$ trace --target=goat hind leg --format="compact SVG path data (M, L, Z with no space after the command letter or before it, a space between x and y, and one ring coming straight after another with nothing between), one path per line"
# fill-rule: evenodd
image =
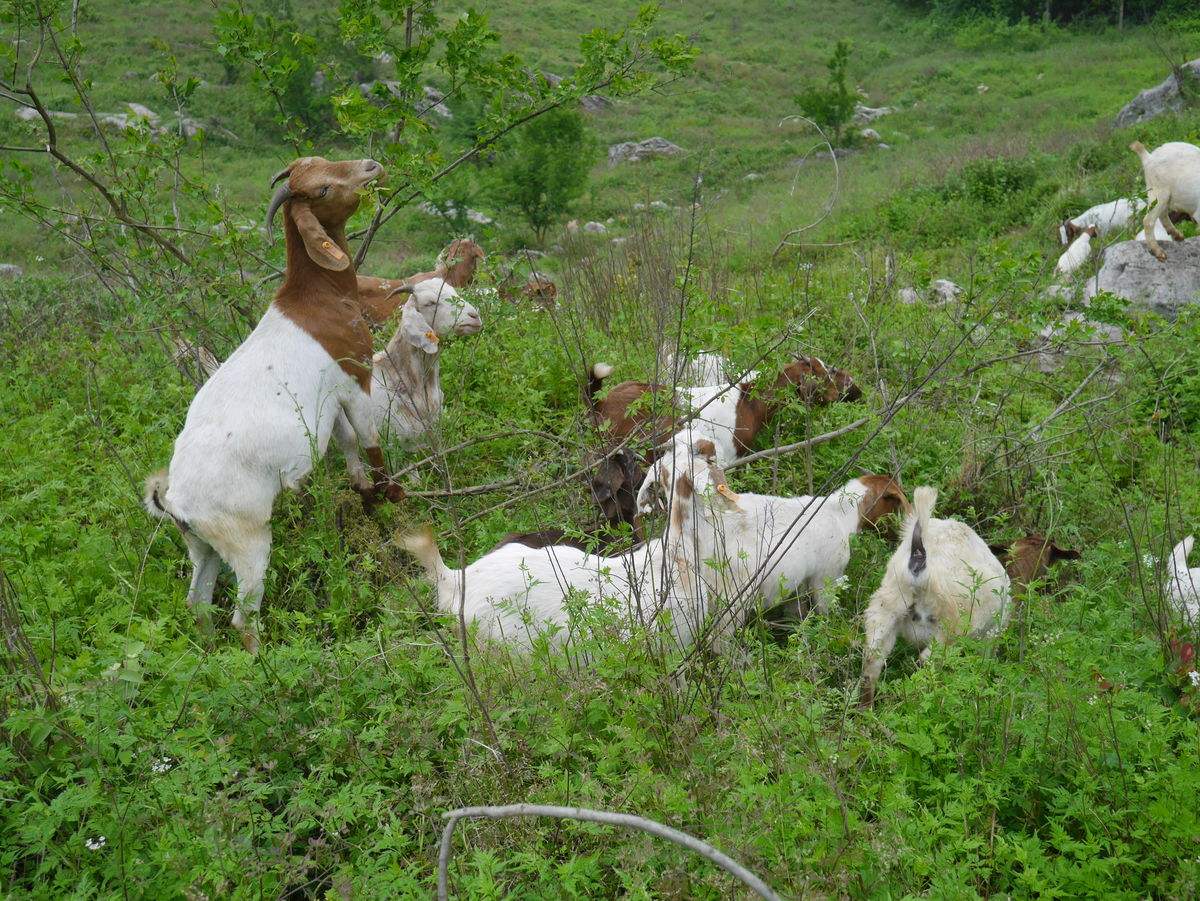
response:
M1159 196L1156 192L1151 191L1149 198L1149 205L1143 220L1144 240L1149 252L1160 261L1166 261L1166 255L1156 239L1154 227L1156 223L1165 219L1169 221L1167 214L1168 198Z
M244 648L251 654L257 654L259 642L259 616L263 593L263 581L269 560L271 545L271 535L269 523L256 529L247 531L227 558L237 577L238 593L232 624L241 634Z
M206 637L212 633L211 609L216 581L221 567L221 559L218 553L206 542L193 532L183 533L193 567L193 573L187 596L187 603L195 618L197 626Z

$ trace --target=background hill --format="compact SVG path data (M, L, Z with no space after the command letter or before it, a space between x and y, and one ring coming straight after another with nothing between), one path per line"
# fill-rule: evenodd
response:
M144 103L168 125L182 113L207 131L177 148L147 131L107 131L112 157L79 118L59 122L64 144L128 193L118 198L187 248L182 262L136 228L108 220L80 181L39 154L5 149L0 187L0 261L23 265L24 277L0 280L0 615L7 653L0 659L0 889L15 896L430 897L444 812L461 805L527 801L632 811L706 838L788 897L1195 897L1200 889L1197 631L1168 606L1159 587L1171 546L1200 520L1200 320L1188 308L1172 323L1104 294L1085 313L1121 339L1062 318L1084 310L1074 287L1050 292L1061 218L1143 187L1129 142L1200 141L1196 108L1119 131L1110 124L1124 102L1200 52L1200 24L1131 10L1123 32L1099 17L1063 24L950 19L912 3L664 2L654 32L689 36L697 53L689 74L584 117L598 147L660 135L686 150L678 157L609 167L602 154L570 218L610 223L600 237L551 228L542 259L520 254L532 237L494 198L486 162L434 187L500 222L470 227L491 254L471 295L485 318L482 335L447 342L441 356L447 410L437 434L419 448L387 448L411 496L367 516L335 452L276 507L260 656L245 655L227 624L232 579L221 579L215 638L199 636L183 600L190 571L180 537L141 511L141 479L167 462L199 378L171 354L173 338L203 343L224 358L265 307L283 251L259 233L272 175L296 155L268 94L214 32L230 5L98 1L79 4L80 64L97 111ZM895 543L895 523L854 537L852 562L833 612L781 627L749 622L730 657L696 655L679 681L681 655L623 634L604 612L584 612L571 653L462 646L393 534L430 521L448 560L475 560L508 530L590 526L595 513L576 471L596 440L579 398L588 363L609 360L622 380L654 377L657 345L676 336L685 350L719 350L740 370L774 371L795 354L816 354L855 373L863 400L810 409L793 399L758 442L765 449L862 423L837 439L730 471L735 490L816 495L868 470L940 487L939 515L962 518L993 543L1040 531L1083 554L1029 591L1001 639L939 648L923 668L910 648L894 653L872 712L856 708L864 609ZM739 891L716 867L643 835L526 819L458 827L453 888L469 898L725 898ZM629 22L638 3L503 2L479 5L529 66L564 75L583 59L580 34ZM837 166L816 157L814 132L783 121L843 37L853 42L849 74L869 105L896 108L872 124L890 150L860 143ZM456 227L409 208L379 231L363 271L395 276L427 268ZM248 2L322 40L379 3ZM553 272L561 301L546 312L496 289L510 264ZM394 153L386 135L328 130L300 148L332 157ZM396 65L350 49L332 55L329 83L392 78ZM432 155L460 142L479 112L451 97L452 120L430 118ZM35 71L50 109L82 112L47 51ZM0 146L34 148L45 135L0 99ZM27 4L9 4L1 21L6 41L34 41ZM180 111L159 72L200 79ZM934 278L952 278L964 291L943 304L924 291ZM773 253L786 232L820 218L793 246ZM292 31L280 26L270 47L294 47ZM446 90L444 71L426 71L420 81ZM463 10L436 4L445 22Z

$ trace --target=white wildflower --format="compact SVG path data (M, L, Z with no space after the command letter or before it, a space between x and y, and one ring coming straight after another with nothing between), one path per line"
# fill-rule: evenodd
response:
M1200 673L1195 670L1191 670L1188 674L1192 687L1200 687Z
M160 775L167 772L172 768L174 761L168 756L164 756L151 764L151 772L156 775Z
M94 838L89 838L85 840L85 845L88 850L93 851L98 851L106 845L106 837L102 835L99 835Z
M1098 699L1096 695L1093 695L1088 698L1088 704L1093 707L1097 702Z
M1147 553L1142 556L1142 562L1145 567L1149 569L1153 569L1156 562L1152 554Z

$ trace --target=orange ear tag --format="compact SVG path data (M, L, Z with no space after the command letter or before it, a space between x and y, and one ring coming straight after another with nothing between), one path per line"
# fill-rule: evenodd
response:
M431 341L435 343L439 342L439 336L431 330L425 333L426 338Z
M731 501L736 503L739 499L738 495L728 488L727 484L722 483L717 486L716 490L724 497Z

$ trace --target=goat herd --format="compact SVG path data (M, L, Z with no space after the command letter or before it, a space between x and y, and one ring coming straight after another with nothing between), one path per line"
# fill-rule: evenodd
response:
M881 669L899 636L928 656L932 642L998 632L1008 620L1013 590L1039 578L1055 560L1079 556L1033 534L1006 548L987 545L967 524L933 517L936 489L917 488L911 504L898 480L879 474L856 477L827 496L782 497L735 492L723 470L749 448L792 391L806 405L858 400L862 393L850 375L811 356L794 359L776 378L731 379L729 362L711 353L693 359L665 361L672 385L628 381L604 390L612 366L593 365L585 394L589 416L606 444L592 462L591 492L609 525L629 524L638 543L622 553L603 555L610 531L576 541L561 530L511 535L462 571L447 567L428 527L400 537L435 585L439 609L477 627L478 636L528 650L539 633L559 647L574 638L572 609L589 604L614 612L625 629L641 626L686 648L701 642L720 654L749 614L812 594L817 612L828 612L851 557L851 535L895 513L904 514L899 543L867 608L860 699L870 705ZM365 188L384 174L374 159L336 162L306 156L275 176L266 227L282 209L287 267L273 302L247 339L220 366L209 356L209 377L191 403L168 469L147 479L145 505L152 515L176 522L194 567L187 600L203 630L211 629L209 611L222 560L237 576L237 599L232 620L251 654L258 649L258 619L271 544L270 517L280 490L298 486L334 439L345 455L352 482L367 506L380 499L399 500L404 490L386 474L380 435L408 442L432 429L442 406L438 359L442 339L479 332L482 317L456 290L468 284L483 253L471 240L456 241L443 252L436 269L398 282L356 275L344 229ZM1189 538L1176 551L1168 593L1193 614L1200 607L1186 563ZM399 308L399 327L383 352L373 355L371 326L386 322ZM659 505L666 511L662 537L644 537L641 516Z

